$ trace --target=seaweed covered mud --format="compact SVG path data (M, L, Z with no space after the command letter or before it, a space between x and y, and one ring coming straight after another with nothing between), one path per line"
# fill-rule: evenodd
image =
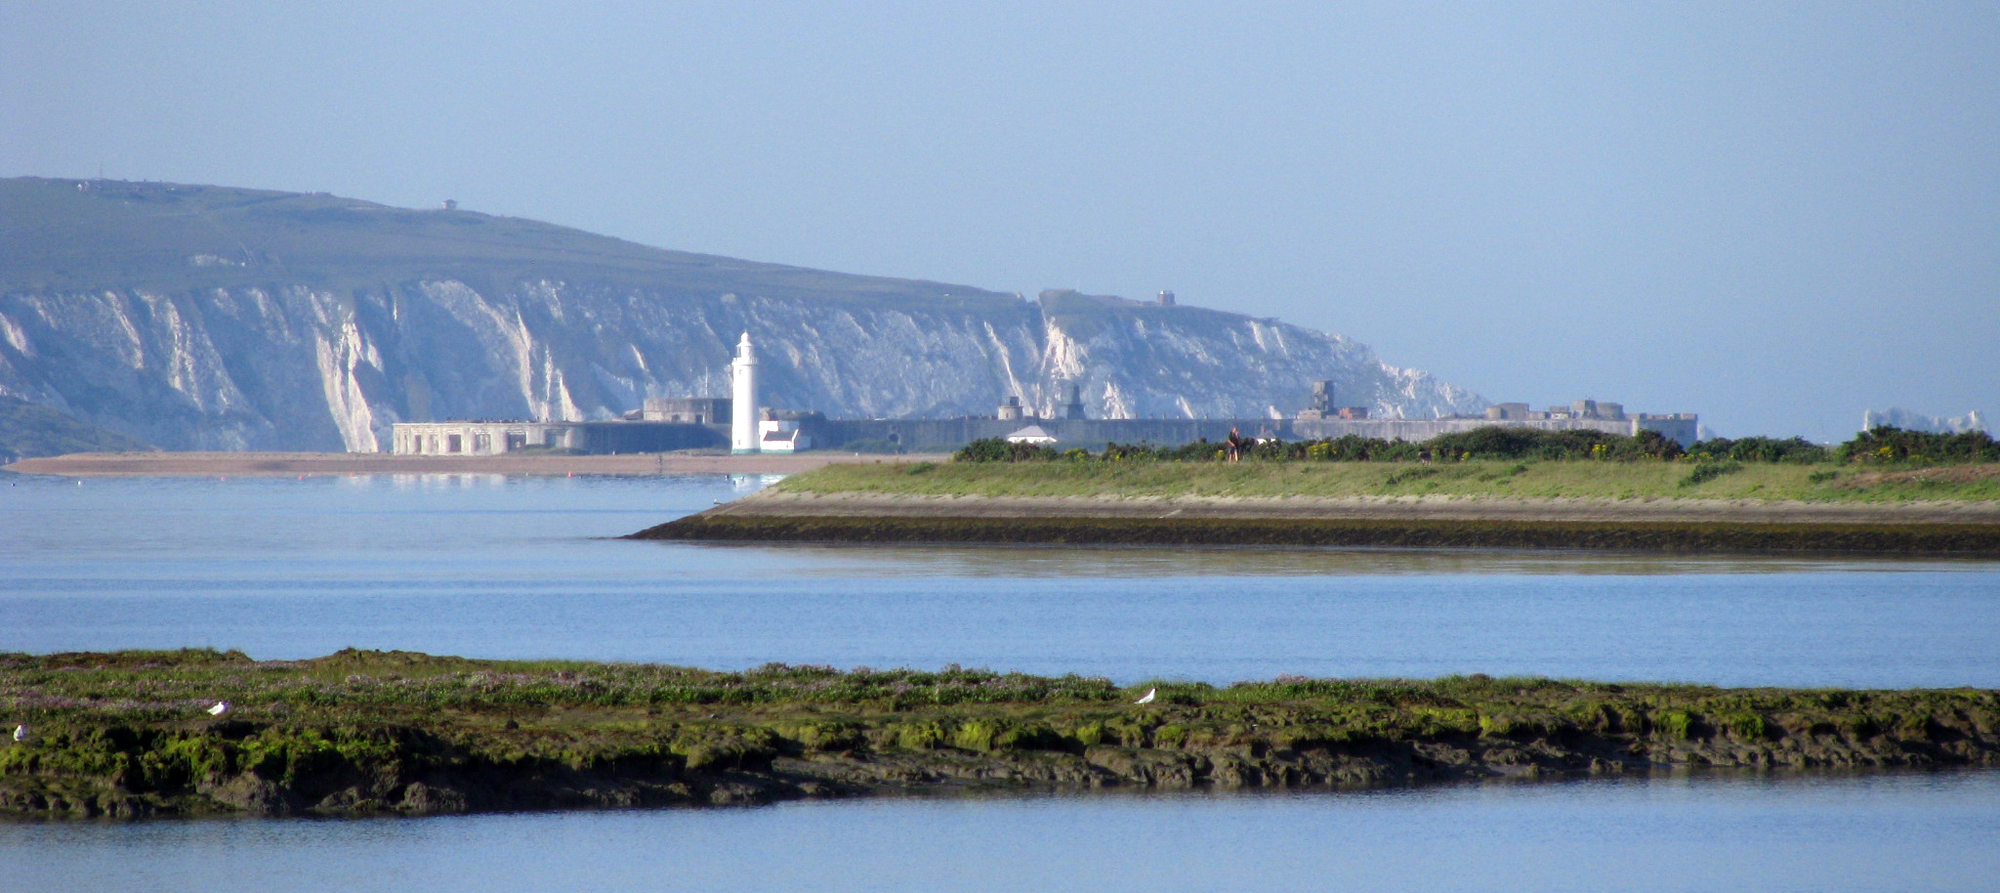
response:
M1974 689L1887 691L1743 689L1468 676L1425 681L1284 678L1226 686L1155 681L1122 687L1100 678L1032 676L963 669L874 671L774 665L739 673L636 664L482 661L399 652L347 651L308 661L256 661L238 652L192 651L0 656L0 717L15 734L0 733L0 814L36 817L421 814L528 809L733 804L798 798L971 791L1230 788L1354 788L1474 780L1622 776L1705 767L1764 772L2000 766L2000 692Z

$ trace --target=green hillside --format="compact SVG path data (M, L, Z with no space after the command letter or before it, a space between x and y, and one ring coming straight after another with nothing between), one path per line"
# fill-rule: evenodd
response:
M1016 301L1015 297L959 285L846 274L660 249L543 222L458 210L397 208L320 193L308 194L202 185L16 178L0 180L0 290L143 288L174 290L300 283L329 288L374 286L386 280L453 278L475 286L542 276L704 293L732 292L776 298L948 301Z
M151 450L149 445L117 433L81 422L53 408L29 403L14 398L0 396L0 465L25 458L60 455L78 452L123 452Z

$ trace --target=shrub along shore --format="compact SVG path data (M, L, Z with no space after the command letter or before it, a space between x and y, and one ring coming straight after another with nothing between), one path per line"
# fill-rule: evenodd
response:
M1885 426L1863 431L1847 442L1829 447L1797 438L1711 438L1685 448L1655 431L1644 431L1628 436L1593 430L1545 430L1494 425L1441 435L1419 443L1348 435L1336 438L1288 442L1271 439L1240 439L1234 448L1239 458L1332 461L1450 461L1474 459L1656 461L1683 460L1698 463L1876 464L1921 465L2000 462L2000 443L1983 431L1944 434L1910 431ZM1233 445L1201 441L1177 446L1108 443L1101 452L989 439L973 442L955 453L956 460L975 462L1167 460L1182 462L1227 459Z
M238 652L190 651L0 656L0 720L25 727L21 742L0 735L0 814L55 817L251 814L345 815L752 803L794 798L975 791L1228 788L1356 788L1458 781L1639 775L1692 769L1857 770L2000 765L2000 692L1972 689L1889 691L1744 689L1469 676L1423 681L1284 678L1226 686L1156 681L1121 687L1101 678L1029 676L950 667L936 672L771 665L739 674L655 665L495 661L351 650L307 661L255 661Z

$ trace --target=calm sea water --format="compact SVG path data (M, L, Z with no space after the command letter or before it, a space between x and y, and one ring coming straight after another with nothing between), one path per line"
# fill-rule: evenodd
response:
M1745 685L2000 686L2000 563L1606 555L1594 553L712 546L612 539L757 488L758 478L505 478L494 476L69 480L8 475L0 479L0 650L33 651L199 646L240 648L258 658L310 658L351 645L486 657L567 657L741 668L772 661L878 667L980 666L1006 670L1104 675L1125 683L1158 676L1226 683L1281 674L1426 677L1470 672Z
M963 665L1045 672L1231 681L1282 674L1427 677L1453 672L1775 685L2000 687L2000 563L1480 552L698 546L611 539L758 488L760 478L512 479L487 476L74 480L0 475L0 652L215 645L266 658L314 657L348 645L492 657L577 657L738 668L774 661L874 667ZM414 820L0 824L0 889L557 889L1104 890L1342 889L1431 890L1992 890L2000 881L2000 773L1840 778L1691 778L1316 795L1046 797L793 804L753 809L477 816Z
M368 820L253 820L0 826L0 860L16 890L671 891L1426 891L1800 891L1992 891L2000 872L2000 772L1773 781L1689 779L1463 787L1364 794L1061 797L799 803L751 809L543 814Z

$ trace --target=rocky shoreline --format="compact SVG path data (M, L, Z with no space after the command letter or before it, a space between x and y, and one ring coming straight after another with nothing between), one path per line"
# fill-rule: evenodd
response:
M1559 548L1756 552L1775 551L2000 556L2000 504L1979 502L1847 503L1683 499L1653 500L1394 497L1371 498L1061 497L924 496L865 493L819 493L778 490L762 493L632 534L634 539L756 541L1115 544Z
M1850 771L2000 766L2000 692L1972 689L1897 691L1744 689L1455 677L1433 681L1281 679L1223 687L1171 682L1120 688L1104 680L967 671L843 671L776 665L736 674L644 665L494 662L354 650L310 661L255 661L234 652L193 651L0 657L0 712L25 727L24 741L0 743L0 815L53 818L239 815L414 815L512 810L749 804L791 799L972 791L1253 789L1343 789L1486 780L1631 776L1695 770ZM228 694L224 716L206 715L213 692ZM1153 703L1133 703L1146 688L1157 693Z

